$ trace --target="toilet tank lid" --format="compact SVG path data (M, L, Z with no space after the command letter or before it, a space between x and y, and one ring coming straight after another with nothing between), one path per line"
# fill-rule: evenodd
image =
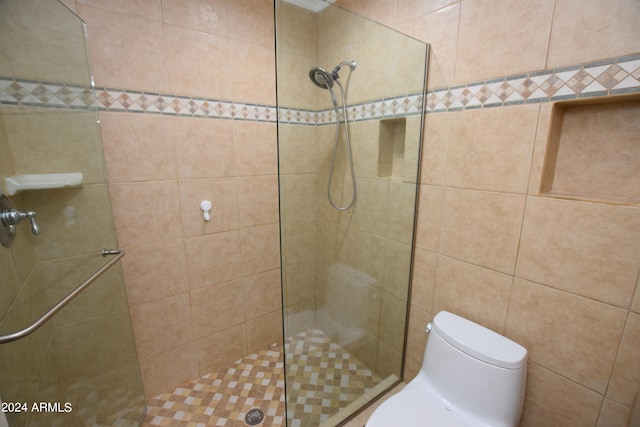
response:
M505 337L489 329L449 312L441 311L435 317L432 323L432 330L434 330L449 343L458 349L471 356L488 363L508 369L517 369L523 367L527 360L527 351L524 347Z

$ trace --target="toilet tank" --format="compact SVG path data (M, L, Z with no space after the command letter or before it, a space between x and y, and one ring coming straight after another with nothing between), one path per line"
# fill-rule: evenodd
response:
M443 310L434 318L425 351L422 368L415 381L431 389L451 412L458 412L461 417L476 421L470 424L511 427L518 425L524 400L526 376L527 350L520 345L480 325Z

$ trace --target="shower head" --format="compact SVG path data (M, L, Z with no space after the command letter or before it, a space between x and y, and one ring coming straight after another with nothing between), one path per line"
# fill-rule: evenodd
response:
M319 67L315 67L310 70L309 75L311 81L319 87L323 89L330 89L333 85L334 77L327 72L327 71Z
M310 70L309 76L313 83L319 87L325 89L330 89L333 85L337 81L339 77L339 73L340 69L344 66L349 66L351 71L355 70L357 64L355 60L350 61L344 61L340 63L335 67L331 73L328 72L324 69L319 67L315 67Z

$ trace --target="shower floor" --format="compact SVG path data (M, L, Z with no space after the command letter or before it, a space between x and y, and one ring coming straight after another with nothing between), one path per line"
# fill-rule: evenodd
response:
M215 374L209 374L181 386L172 393L165 393L150 400L143 426L176 426L193 427L216 426L246 426L245 415L256 407L264 413L264 419L259 426L285 426L285 403L283 357L281 346L275 345L268 349L245 357L237 361L226 371ZM303 427L320 425L358 398L369 392L381 383L381 379L346 351L334 343L320 330L310 329L286 340L287 368L290 380L287 385L289 396L287 411L290 427Z

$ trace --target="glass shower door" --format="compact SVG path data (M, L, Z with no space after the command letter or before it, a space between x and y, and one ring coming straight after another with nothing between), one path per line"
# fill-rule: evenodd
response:
M402 376L419 166L426 71L427 46L423 43L323 1L315 2L317 7L302 8L286 1L276 1L278 130L283 298L284 316L287 426L338 426L376 397L400 381ZM346 100L347 122L343 118Z
M0 423L7 422L9 426L139 426L146 408L134 344L115 233L91 77L87 58L85 25L79 18L59 2L48 0L0 0L0 192L4 194L1 213L4 224L0 260L0 398L3 402ZM26 329L85 282L88 286L33 332L17 339L13 333ZM36 230L28 218L13 225L7 224L11 207L20 212L35 212Z

